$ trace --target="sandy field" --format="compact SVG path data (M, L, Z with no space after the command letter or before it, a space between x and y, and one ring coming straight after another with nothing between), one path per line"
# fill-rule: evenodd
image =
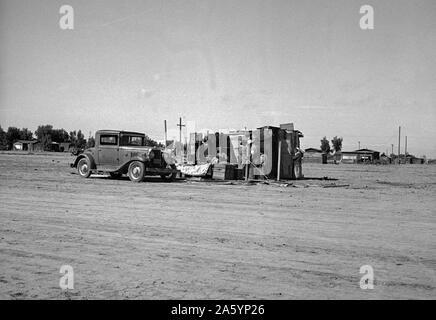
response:
M298 299L436 299L436 165L406 165L398 166L306 164L303 168L306 178L330 177L338 180L309 179L288 184L240 183L185 181L165 183L153 177L137 185L127 179L115 180L100 175L83 180L67 166L73 157L67 154L47 154L35 155L0 153L0 299ZM59 286L61 265L70 265L74 270L74 290L62 291ZM361 290L359 268L364 265L372 265L374 272L374 290Z

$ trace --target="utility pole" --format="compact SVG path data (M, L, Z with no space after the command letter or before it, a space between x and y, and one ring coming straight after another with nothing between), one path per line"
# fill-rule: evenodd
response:
M392 143L391 146L392 150L391 154L393 157L394 153L394 146Z
M360 150L360 141L358 141L358 150Z
M180 116L179 122L180 123L176 125L179 126L179 140L181 144L182 142L182 127L185 127L185 125L182 125L182 119Z
M401 164L400 158L400 154L401 150L400 152L401 148L400 150L401 136L401 126L399 126L399 130L398 145L398 163Z
M168 121L164 120L164 125L165 139L165 149L167 146L167 122Z
M407 154L407 142L408 144L407 136L405 136L405 157Z

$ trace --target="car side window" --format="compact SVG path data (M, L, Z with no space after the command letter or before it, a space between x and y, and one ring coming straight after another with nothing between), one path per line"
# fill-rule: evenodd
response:
M129 145L136 146L142 146L143 144L143 137L134 136L130 136L132 137L129 137Z
M100 138L100 145L117 145L118 143L118 136L114 135L101 135Z
M123 135L125 136L121 136L120 145L123 146L143 146L144 144L144 137L138 136L129 136Z

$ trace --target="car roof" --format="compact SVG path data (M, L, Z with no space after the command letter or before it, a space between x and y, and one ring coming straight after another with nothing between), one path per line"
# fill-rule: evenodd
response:
M100 134L121 134L130 135L145 136L145 134L143 133L127 131L113 130L100 130L95 133Z

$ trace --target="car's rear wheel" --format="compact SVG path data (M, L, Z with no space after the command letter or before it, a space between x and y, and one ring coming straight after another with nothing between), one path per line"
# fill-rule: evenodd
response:
M91 168L89 160L87 158L83 158L81 159L80 159L77 165L77 169L78 173L81 177L88 178L91 174Z
M161 175L162 180L167 181L165 182L170 182L174 181L177 176L177 172L173 172L175 173L170 173L166 175ZM172 168L170 169L176 170L176 166L173 164L171 165L170 165L166 168Z
M133 161L129 166L128 171L128 175L131 181L136 182L140 182L144 179L145 175L145 164L139 161Z

